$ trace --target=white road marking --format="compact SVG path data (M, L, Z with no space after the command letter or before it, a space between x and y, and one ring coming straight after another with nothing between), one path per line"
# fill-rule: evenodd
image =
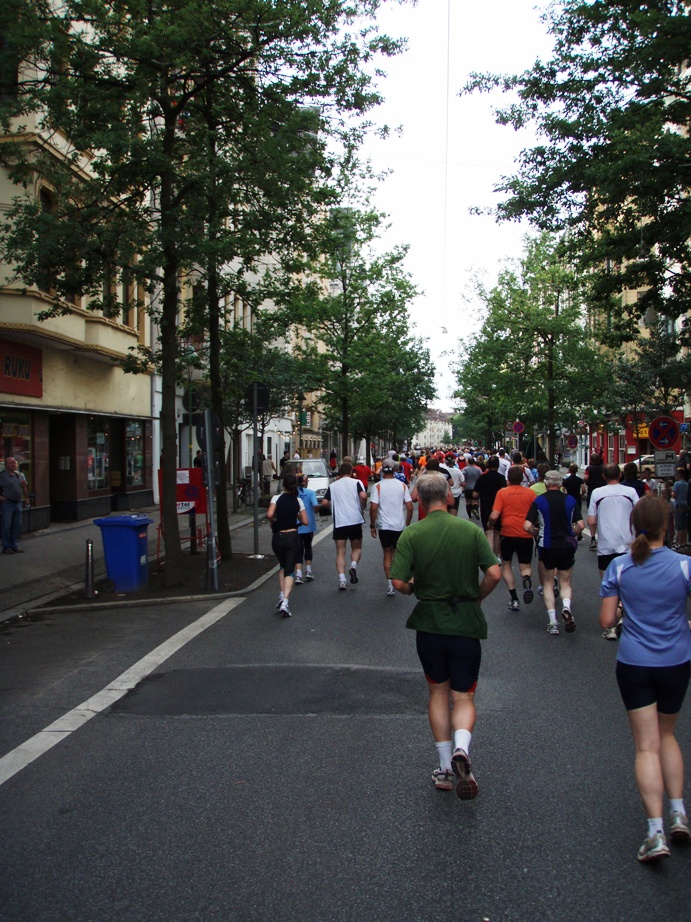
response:
M65 714L0 759L0 786L29 764L82 726L89 720L109 707L136 686L166 660L205 630L217 622L245 599L233 598L225 600L203 616L174 635L145 656L101 690L81 704Z

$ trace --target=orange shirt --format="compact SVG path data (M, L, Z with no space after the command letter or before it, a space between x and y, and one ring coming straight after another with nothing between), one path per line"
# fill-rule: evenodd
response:
M492 511L501 513L501 535L505 537L524 538L530 538L524 527L528 512L535 498L535 493L530 488L519 485L510 485L497 492Z

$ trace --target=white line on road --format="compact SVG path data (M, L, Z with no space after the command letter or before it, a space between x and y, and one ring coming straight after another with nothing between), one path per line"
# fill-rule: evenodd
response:
M245 599L233 598L225 600L203 616L174 635L153 650L101 690L81 704L65 714L0 759L0 786L36 759L125 695L166 660L205 630L217 622Z

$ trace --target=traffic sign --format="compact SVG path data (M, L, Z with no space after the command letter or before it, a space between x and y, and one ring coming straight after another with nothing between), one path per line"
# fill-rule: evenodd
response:
M524 431L525 427L523 423L519 420L514 422L512 428L514 433L520 434Z
M679 439L680 432L678 422L671 417L667 416L660 416L650 422L648 437L654 448L661 450L670 449L676 445Z
M572 450L578 448L578 437L574 434L569 436L567 443L568 447Z

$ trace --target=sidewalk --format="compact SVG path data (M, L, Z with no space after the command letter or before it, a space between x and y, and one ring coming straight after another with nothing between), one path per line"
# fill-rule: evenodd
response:
M101 529L90 520L84 522L52 525L45 529L23 535L20 546L25 553L14 555L0 555L0 622L17 616L27 609L45 604L85 584L87 539L93 540L94 575L97 580L106 575ZM253 509L228 516L233 537L233 553L253 553L254 547ZM137 510L136 515L144 515L154 521L148 528L148 552L150 561L156 558L157 531L160 520L160 508L155 506ZM266 508L259 508L259 553L271 554L269 530L265 524ZM186 515L181 523L181 531L187 527ZM163 540L160 555L164 556Z

